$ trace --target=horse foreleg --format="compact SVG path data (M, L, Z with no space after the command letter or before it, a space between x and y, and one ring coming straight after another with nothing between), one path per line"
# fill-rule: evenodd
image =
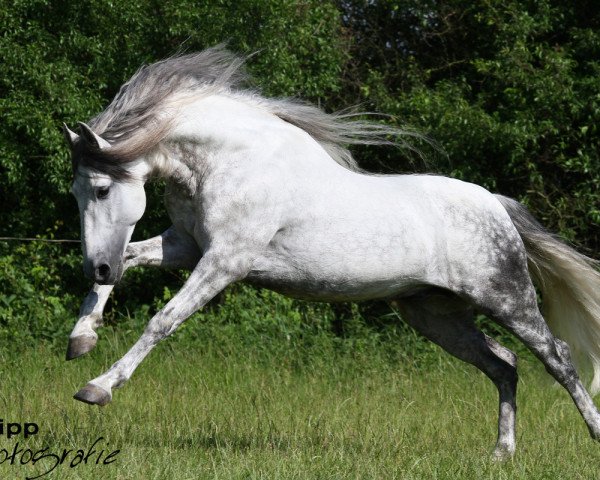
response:
M178 268L193 269L200 257L200 252L196 244L190 239L178 233L172 226L162 234L144 241L130 243L125 251L123 272L133 266L153 266L169 268ZM95 330L102 325L102 317L103 311L114 285L104 285L94 284L92 289L85 298L80 310L79 318L69 338L66 359L70 360L86 354L96 346L98 336Z
M495 384L499 393L499 414L497 443L493 454L495 459L502 459L512 456L515 450L516 389L517 384L516 355L512 352L478 330L474 324L472 308L462 300L447 293L424 295L399 300L397 306L403 319L426 337L456 357L475 366L487 375Z
M219 255L207 254L200 261L182 288L149 322L143 334L130 350L105 373L89 382L85 387L75 394L74 398L83 402L104 406L112 400L112 388L117 388L123 385L131 376L136 368L158 342L173 333L182 322L212 299L216 295L229 284L244 277L248 270L244 266L250 263L242 259L228 255Z
M115 285L104 285L94 284L92 289L85 298L80 309L79 318L69 337L66 356L67 361L83 355L93 349L96 345L98 336L95 330L102 325L102 314L107 300Z

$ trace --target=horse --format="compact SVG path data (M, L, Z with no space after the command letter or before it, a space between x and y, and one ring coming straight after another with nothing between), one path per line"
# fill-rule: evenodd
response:
M69 339L67 359L77 358L94 348L108 295L127 269L139 265L185 269L192 273L177 294L149 321L142 335L124 356L75 394L75 400L102 406L112 401L112 389L123 386L152 348L231 283L242 281L298 298L327 302L384 299L395 305L404 321L454 356L480 369L496 385L499 396L498 436L492 457L503 460L514 455L517 375L516 354L479 330L474 321L475 311L483 314L518 337L569 393L594 439L600 440L600 415L573 364L589 365L593 373L591 392L600 390L600 275L595 261L577 252L543 228L521 203L460 180L434 175L377 175L361 170L348 149L351 144L387 144L390 137L411 132L357 119L348 113L329 114L300 100L269 98L245 87L244 59L219 46L196 53L178 55L141 68L124 84L108 107L87 123L79 123L79 134L62 125L71 150L74 176L72 188L80 213L84 274L95 281ZM173 225L160 235L141 242L130 242L134 227L145 211L144 183L158 177L166 181L165 205ZM545 318L540 311L534 282L542 294Z

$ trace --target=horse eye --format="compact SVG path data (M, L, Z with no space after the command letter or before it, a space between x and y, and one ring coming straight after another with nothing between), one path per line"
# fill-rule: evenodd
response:
M109 192L109 187L101 187L97 189L97 198L100 199L104 199L108 196Z

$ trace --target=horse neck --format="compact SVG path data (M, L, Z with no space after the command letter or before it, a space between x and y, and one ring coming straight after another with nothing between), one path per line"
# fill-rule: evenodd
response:
M148 158L154 174L180 185L193 195L210 176L234 171L245 178L252 175L263 175L265 171L285 171L293 175L309 178L314 175L331 177L350 173L334 161L319 143L303 130L283 120L269 110L268 105L253 97L219 94L204 97L180 109L176 122L154 156Z
M169 138L186 141L190 143L201 144L205 149L217 154L221 154L228 150L238 150L245 147L251 147L265 140L274 129L286 128L286 123L251 98L239 97L231 95L220 94L208 96L182 109L180 117L170 134Z
M321 146L309 134L297 127L283 120L269 110L265 104L253 97L222 94L215 94L198 100L182 109L173 128L163 143L171 153L162 159L164 171L176 166L178 162L194 170L201 169L204 173L207 168L221 166L229 160L239 162L241 152L245 163L252 163L258 170L264 162L278 162L291 161L295 162L334 163ZM283 144L287 151L285 157L280 159ZM186 175L185 168L179 174Z

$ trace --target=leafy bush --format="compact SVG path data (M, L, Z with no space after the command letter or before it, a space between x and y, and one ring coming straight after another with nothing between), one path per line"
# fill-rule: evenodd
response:
M247 64L257 83L267 95L300 96L333 111L356 104L394 116L386 121L411 125L434 138L448 155L423 167L477 183L524 201L547 226L596 253L600 245L599 159L600 81L600 4L593 2L524 1L488 2L404 0L400 2L349 0L331 2L279 0L199 1L194 0L107 2L99 0L15 0L0 10L0 62L4 68L0 81L0 235L33 236L43 231L61 238L77 238L80 232L75 203L68 193L72 171L59 125L91 118L109 102L119 87L139 66L182 50L196 51L229 39L229 48L244 54L259 51ZM82 281L79 252L63 245L0 243L0 333L3 344L61 337L70 329L88 284ZM295 303L267 293L233 288L227 296L231 307L213 312L218 323L237 332L245 329L254 340L273 336L322 340L321 332L329 331L346 346L394 336L395 319L386 316L378 305L329 307ZM129 272L107 307L106 322L142 321L182 283L179 274L140 270ZM362 148L356 151L362 166L379 171L413 171L415 166L395 149ZM164 231L169 222L164 213L161 184L149 185L149 208L135 231L136 240ZM262 319L250 313L259 303L267 309Z
M81 299L79 287L65 282L65 278L71 278L75 264L80 271L80 262L79 255L75 255L60 245L43 243L27 243L16 246L9 245L5 242L0 242L0 325L0 348L16 348L30 346L40 340L65 342L70 331Z

